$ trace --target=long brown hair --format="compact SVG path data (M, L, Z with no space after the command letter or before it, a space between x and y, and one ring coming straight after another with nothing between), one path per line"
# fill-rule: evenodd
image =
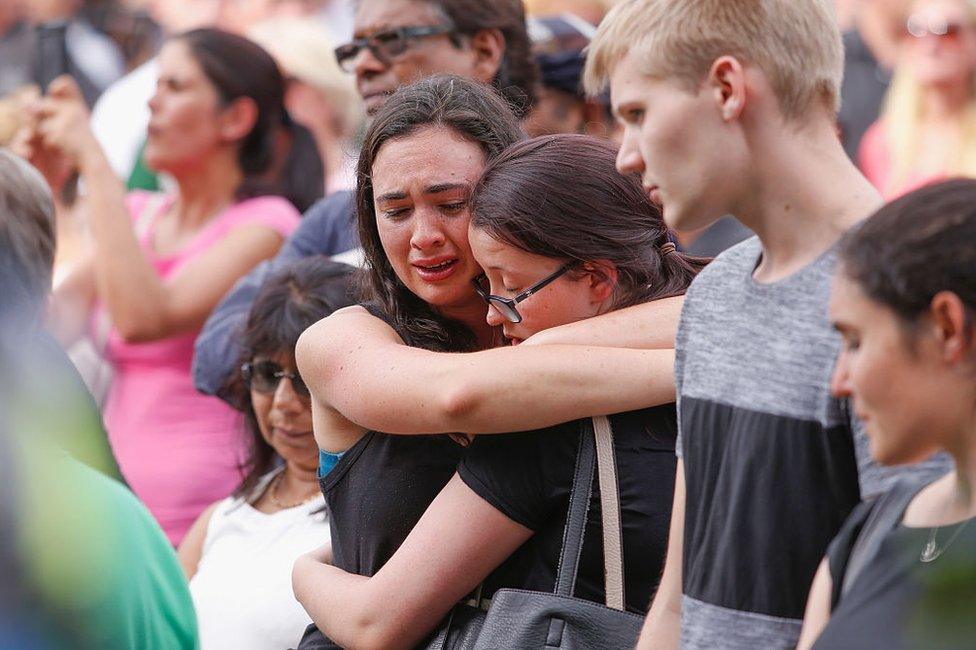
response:
M616 151L610 143L586 135L563 134L537 137L512 146L490 163L474 191L472 225L485 231L498 240L537 255L579 263L605 260L613 263L619 273L613 303L614 309L652 300L683 294L707 260L684 255L670 249L671 236L659 208L648 199L635 175L620 175L615 168Z
M462 351L474 349L477 343L473 332L462 323L442 317L427 303L410 291L395 273L380 240L374 204L372 168L379 151L390 140L407 137L423 127L444 126L479 146L489 160L524 136L515 117L503 99L491 87L457 76L446 75L432 77L398 90L385 102L367 131L358 163L357 206L358 230L366 261L364 298L377 303L394 321L396 327L411 345L442 351Z

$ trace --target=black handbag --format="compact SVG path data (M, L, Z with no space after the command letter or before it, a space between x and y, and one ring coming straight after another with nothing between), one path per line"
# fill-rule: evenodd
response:
M486 617L478 607L465 604L456 606L445 622L422 647L432 650L522 650L558 648L576 650L629 650L635 646L643 621L642 616L625 611L619 498L611 428L607 417L594 417L581 434L554 593L509 589L502 589L494 594ZM606 587L606 605L573 597L591 496L595 466L599 467Z

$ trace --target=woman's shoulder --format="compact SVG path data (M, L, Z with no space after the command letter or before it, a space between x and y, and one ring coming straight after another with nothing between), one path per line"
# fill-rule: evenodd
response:
M246 224L256 224L266 226L277 232L286 238L298 227L301 221L301 214L289 201L279 196L268 195L251 198L240 201L227 208L220 219L223 224L227 229Z

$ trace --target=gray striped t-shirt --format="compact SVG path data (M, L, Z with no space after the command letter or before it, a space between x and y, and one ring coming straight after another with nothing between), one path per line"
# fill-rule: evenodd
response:
M937 476L949 469L945 457L908 469L880 468L869 456L867 439L845 402L829 395L829 380L841 343L828 321L827 304L837 253L832 249L790 277L776 283L758 284L752 277L762 253L757 237L726 251L699 275L688 292L678 331L676 369L679 417L678 455L684 460L687 498L684 529L682 646L686 648L791 648L797 643L808 590L828 544L861 496L878 494L907 473Z

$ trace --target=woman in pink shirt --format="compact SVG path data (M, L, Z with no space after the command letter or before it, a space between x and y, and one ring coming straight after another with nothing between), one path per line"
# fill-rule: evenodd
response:
M126 193L88 127L88 114L75 84L68 78L57 79L34 111L35 122L25 150L57 191L68 168L80 171L93 241L93 255L57 290L50 319L65 343L89 330L115 371L103 412L112 446L126 480L159 521L171 542L177 545L190 525L207 505L228 495L240 481L239 423L233 410L218 400L195 392L190 371L194 337L211 310L234 282L262 260L272 257L299 222L299 212L284 198L286 182L276 182L277 169L288 169L290 120L283 106L284 80L266 51L244 38L216 30L195 30L170 40L160 52L160 78L153 98L145 154L147 165L174 178L177 191L170 194Z
M952 176L976 176L976 5L966 0L917 0L912 4L900 53L901 59L897 67L881 118L866 133L860 147L859 165L867 177L888 200L922 186Z

